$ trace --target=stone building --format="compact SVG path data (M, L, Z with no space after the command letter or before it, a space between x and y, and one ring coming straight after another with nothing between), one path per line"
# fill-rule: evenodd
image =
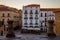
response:
M56 34L56 35L60 35L60 8L56 8L54 9L55 15L55 19L56 17L55 22L54 30Z
M18 10L15 8L10 7L2 5L0 5L0 21L3 21L4 23L4 27L3 31L4 29L7 30L8 26L7 20L8 21L10 20L14 21L13 26L14 27L18 26L17 25L17 21L19 21L19 17Z
M46 8L40 8L40 5L38 4L30 4L32 5L23 6L22 13L22 30L26 31L27 30L33 30L38 31L47 32L48 28L48 20L55 20L55 14L52 9Z

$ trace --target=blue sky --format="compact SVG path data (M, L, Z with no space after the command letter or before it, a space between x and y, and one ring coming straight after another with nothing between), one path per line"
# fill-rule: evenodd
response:
M4 5L12 7L19 9L23 9L21 8L25 5L32 4L40 4L41 8L60 8L60 0L0 0L0 5Z

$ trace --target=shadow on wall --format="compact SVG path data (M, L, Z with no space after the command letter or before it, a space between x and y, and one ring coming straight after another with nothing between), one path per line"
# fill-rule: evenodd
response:
M18 26L14 27L14 30L21 30L21 27L23 26Z

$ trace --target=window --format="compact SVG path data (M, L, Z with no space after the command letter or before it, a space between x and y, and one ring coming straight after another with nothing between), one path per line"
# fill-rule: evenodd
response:
M45 23L47 20L47 18L45 18Z
M36 20L36 24L38 21L39 20Z
M10 14L8 12L8 17L10 17Z
M1 20L4 22L4 19Z
M41 31L43 31L43 28L41 28Z
M33 19L33 17L30 13L30 19Z
M30 25L33 25L33 23L30 23Z
M32 20L29 21L32 23Z
M45 21L45 26L47 26L46 23Z
M31 9L30 14L33 14Z
M47 13L45 13L45 17L47 17Z
M38 15L35 15L35 17L38 17Z
M32 25L33 24L31 19L30 21L30 25Z
M24 14L27 14L27 10L26 9Z
M41 28L43 26L41 22Z
M27 23L27 20L25 20L25 23Z
M29 23L24 23L26 25Z
M29 26L25 26L23 27L27 27Z
M24 19L29 19L26 17L24 17Z
M35 19L38 19L38 15L35 15Z
M38 14L38 11L36 10L35 14Z
M35 23L35 25L38 25L38 23Z
M3 17L5 17L3 12L2 18Z
M27 14L25 14L25 17L27 17Z
M31 17L33 17L31 13L30 16Z
M38 21L37 19L35 25L38 25Z
M9 19L8 20L9 22Z
M33 19L33 17L30 17L30 19Z
M43 16L41 12L41 18Z
M34 26L29 26L32 28Z

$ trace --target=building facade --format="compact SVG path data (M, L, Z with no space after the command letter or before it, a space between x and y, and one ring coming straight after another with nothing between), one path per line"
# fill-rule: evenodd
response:
M55 20L55 16L54 12L50 9L48 9L40 8L40 5L38 4L30 4L32 5L23 6L22 15L22 30L26 29L27 30L37 30L38 32L38 30L42 31L46 31L47 33L48 27L48 20Z
M19 22L19 15L17 9L8 7L3 5L0 5L0 21L3 21L4 23L4 29L2 30L7 30L8 26L8 25L7 21L11 20L14 21L13 26L14 27L16 27L17 23L18 20Z

